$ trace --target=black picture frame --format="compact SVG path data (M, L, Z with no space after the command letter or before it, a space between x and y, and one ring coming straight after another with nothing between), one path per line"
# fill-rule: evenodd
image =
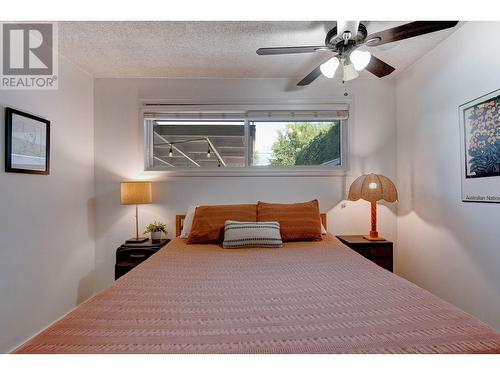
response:
M50 175L50 121L40 117L8 107L5 110L5 172L31 174L46 175ZM45 164L44 169L37 168L31 169L27 166L27 167L20 168L13 164L13 123L15 116L20 116L37 122L45 125Z

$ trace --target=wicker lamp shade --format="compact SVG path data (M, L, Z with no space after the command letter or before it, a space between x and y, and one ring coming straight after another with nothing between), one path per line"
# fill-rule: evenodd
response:
M376 174L369 174L358 177L351 185L349 191L348 199L354 201L361 199L371 202L371 230L369 235L363 238L373 241L381 241L386 240L382 237L379 237L377 229L377 209L376 202L383 199L388 202L394 202L398 200L398 195L396 187L390 179L385 176Z
M383 175L371 174L363 175L357 178L350 186L348 199L354 201L361 199L372 202L373 201L377 201L382 199L388 202L394 202L398 200L398 195L396 187L390 179Z

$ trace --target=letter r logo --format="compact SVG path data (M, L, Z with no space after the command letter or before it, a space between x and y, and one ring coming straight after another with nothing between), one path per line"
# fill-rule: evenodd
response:
M53 74L53 55L52 51L53 31L52 24L48 23L33 24L31 23L21 23L17 24L4 22L2 32L3 58L2 63L3 69L3 75L49 75Z

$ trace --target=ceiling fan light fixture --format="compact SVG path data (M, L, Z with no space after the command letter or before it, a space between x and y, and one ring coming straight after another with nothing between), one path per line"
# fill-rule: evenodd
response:
M328 78L333 78L336 71L339 65L339 61L337 57L333 57L327 61L320 66L320 70L323 75Z
M366 70L377 77L381 78L391 74L396 69L380 59L365 52L355 52L357 48L362 46L373 47L400 41L435 32L455 27L459 21L415 21L374 33L368 34L366 26L358 21L337 21L336 26L328 31L325 38L324 45L310 46L299 46L260 48L255 52L259 55L278 55L312 53L319 51L331 51L343 64L346 59L349 64L354 63L353 67L342 67L344 71L344 80L354 79L358 76L356 70ZM326 63L317 66L301 80L297 82L297 86L307 86L323 74L332 79L339 64L334 67L335 59ZM353 53L352 63L349 54Z
M343 66L343 81L349 81L355 79L359 76L358 72L356 71L353 64L347 64Z
M350 61L351 61L353 65L355 70L360 71L364 69L369 63L371 59L371 55L369 51L364 51L354 50L350 55Z

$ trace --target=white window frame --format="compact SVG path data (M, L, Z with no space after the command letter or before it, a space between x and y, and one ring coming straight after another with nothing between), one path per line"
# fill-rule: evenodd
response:
M279 117L267 119L248 117L244 119L245 127L244 143L245 147L245 167L205 168L189 168L158 169L153 167L152 121L147 121L146 115L152 109L146 109L144 103L141 116L144 130L144 171L149 174L165 174L171 176L194 176L285 176L345 176L349 168L349 136L350 106L343 101L342 105L347 106L349 115L347 119L330 118L321 118L320 121L340 121L341 164L337 166L326 165L308 166L285 166L281 167L267 166L250 166L248 158L248 126L251 121L255 122L306 121L290 117ZM331 110L332 106L339 104L328 104L304 105L276 105L272 106L266 105L190 105L188 110L193 112L209 109L219 112L243 111L258 110L281 110L285 111L302 110ZM168 105L168 111L188 112L186 106Z

